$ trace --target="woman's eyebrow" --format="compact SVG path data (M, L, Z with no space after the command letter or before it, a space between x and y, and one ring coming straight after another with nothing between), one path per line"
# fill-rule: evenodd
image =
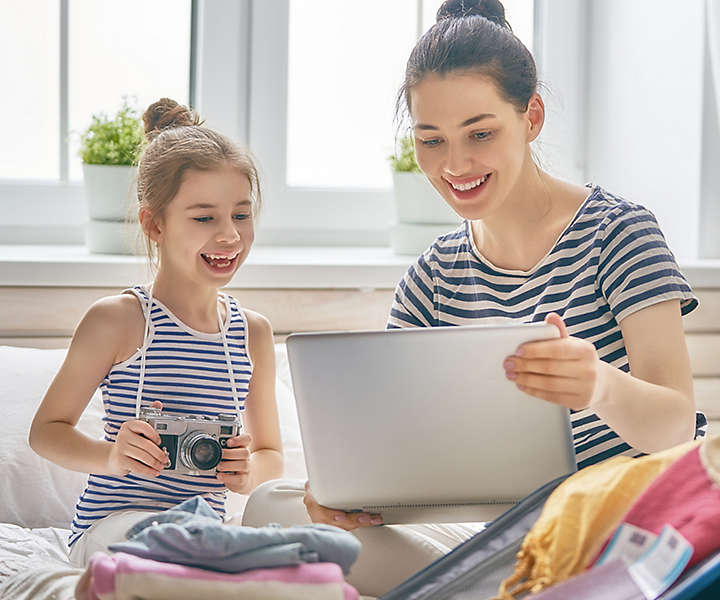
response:
M466 127L473 124L488 118L493 118L497 116L492 113L482 113L466 120L460 123L459 127ZM415 129L424 130L437 130L438 127L428 124L419 123L414 126Z

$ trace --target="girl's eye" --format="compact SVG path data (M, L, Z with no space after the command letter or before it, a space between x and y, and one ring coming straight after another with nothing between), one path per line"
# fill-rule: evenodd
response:
M194 217L193 219L198 222L203 223L209 222L212 218L213 217L205 216L203 217Z
M244 220L248 219L250 216L249 214L245 213L240 213L242 214L238 214L234 215L234 219L241 220L241 221Z
M480 140L484 140L491 136L491 132L489 131L479 131L481 132L476 132L472 134L475 139Z
M441 142L439 141L441 140L433 138L435 139L420 140L421 145L428 147L438 146L437 145Z

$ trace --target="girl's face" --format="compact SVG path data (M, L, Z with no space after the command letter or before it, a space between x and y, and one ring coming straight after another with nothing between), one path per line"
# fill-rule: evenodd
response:
M246 258L254 239L254 230L251 197L251 187L248 177L236 169L224 167L216 170L206 171L190 170L186 172L178 192L166 208L162 218L156 225L161 261L161 269L171 269L173 273L182 274L193 282L218 287L226 285Z
M462 217L473 220L484 218L498 209L513 190L523 174L523 169L532 164L529 144L537 135L542 124L542 114L538 115L539 96L533 96L528 111L520 114L515 106L500 96L492 79L476 74L450 74L442 75L429 74L410 90L410 100L417 158L419 165L430 181L452 208Z

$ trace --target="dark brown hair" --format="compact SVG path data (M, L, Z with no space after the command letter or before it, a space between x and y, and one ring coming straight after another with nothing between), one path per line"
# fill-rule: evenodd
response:
M419 40L412 51L407 63L404 82L397 99L397 116L400 121L410 110L410 90L428 74L444 75L453 72L474 72L491 78L501 95L521 112L526 110L530 99L537 89L537 74L534 60L528 49L513 33L505 18L504 6L497 0L446 0L437 12L436 22Z
M209 171L227 166L236 169L247 177L251 187L253 216L257 215L261 202L261 196L258 173L251 155L226 137L204 125L197 113L169 98L162 98L149 106L143 115L146 143L139 160L138 170L137 194L139 206L147 208L155 219L162 217L164 210L177 193L186 172L190 170ZM150 240L145 236L149 258L154 261L155 254Z

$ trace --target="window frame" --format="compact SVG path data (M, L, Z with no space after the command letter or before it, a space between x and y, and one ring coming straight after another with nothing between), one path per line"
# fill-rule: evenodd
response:
M192 0L191 16L190 101L210 126L251 148L259 166L264 203L257 231L257 243L284 246L388 246L393 218L392 189L291 187L286 184L289 0ZM83 222L86 218L82 183L68 181L68 145L62 142L60 181L0 180L0 204L6 217L0 224L0 244L54 244L83 243ZM578 11L569 10L575 0L535 0L535 55L540 66L542 49L536 41L543 38L541 28L561 17L564 31L572 31L575 23L568 24ZM59 56L61 63L61 132L67 129L68 42L67 35L69 0L59 0L61 4L61 28ZM422 0L417 0L417 14L409 16L421 32ZM565 12L555 9L557 1L565 6ZM574 105L577 99L568 97L568 105Z

